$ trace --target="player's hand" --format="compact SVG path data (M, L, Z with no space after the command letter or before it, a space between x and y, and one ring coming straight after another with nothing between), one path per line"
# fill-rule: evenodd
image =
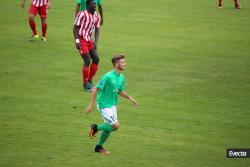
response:
M76 38L75 41L76 48L79 50L83 49L82 48L79 38Z
M49 1L47 4L47 9L51 9L50 8L51 5Z
M20 2L22 3L20 5L23 10L24 7L24 2Z
M132 103L132 104L136 106L137 104L136 100L132 97L130 96L129 95L129 99Z
M90 104L86 109L86 114L89 114L93 109L93 108Z
M77 49L80 50L81 50L82 46L81 47L81 43L75 43Z

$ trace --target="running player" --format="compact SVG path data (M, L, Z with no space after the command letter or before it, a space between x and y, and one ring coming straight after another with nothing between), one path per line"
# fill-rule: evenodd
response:
M138 105L135 99L126 93L125 88L124 79L124 75L121 73L125 68L126 63L123 55L117 55L112 58L113 70L105 74L94 89L93 88L92 96L91 100L86 110L86 113L90 113L93 109L96 100L98 109L101 115L104 120L104 123L100 125L92 124L90 129L89 136L92 139L95 134L99 131L103 131L102 132L99 142L95 148L95 152L105 154L103 155L108 155L110 152L104 149L103 146L105 142L108 138L111 132L117 130L120 126L117 116L116 106L117 104L117 99L118 95L128 99L135 105Z

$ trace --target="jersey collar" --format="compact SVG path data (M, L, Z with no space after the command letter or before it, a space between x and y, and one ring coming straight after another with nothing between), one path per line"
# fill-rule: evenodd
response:
M120 73L117 73L113 68L112 72L117 76L120 76Z

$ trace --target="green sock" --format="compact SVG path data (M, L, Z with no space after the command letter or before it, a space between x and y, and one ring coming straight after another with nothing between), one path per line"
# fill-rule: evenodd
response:
M103 145L108 138L111 132L103 131L98 144L99 146L103 146Z
M106 123L99 125L97 127L98 132L100 130L102 130L108 132L114 131L115 129L110 125Z

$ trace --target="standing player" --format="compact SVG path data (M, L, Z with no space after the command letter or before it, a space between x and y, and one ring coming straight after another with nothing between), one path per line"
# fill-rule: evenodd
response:
M86 10L86 0L76 0L77 2L75 13L75 15L76 17L79 11L83 11ZM98 10L101 18L100 23L100 25L103 25L103 11L102 4L102 0L93 0L95 1L97 6L98 6ZM92 35L92 39L94 42L96 34L98 36L100 35L95 33L99 33L101 31L97 30L99 31L94 30L94 33ZM95 44L95 48L94 48L96 53L98 54L97 46ZM93 85L92 82L91 85Z
M93 88L92 96L91 100L86 110L86 113L90 113L93 109L96 100L97 102L97 106L99 111L101 115L104 120L104 124L99 125L93 124L91 126L89 135L91 140L95 134L99 131L103 131L99 141L95 148L95 152L105 154L103 155L108 155L110 151L104 150L103 145L108 138L111 132L117 130L120 126L119 122L117 118L117 113L116 109L117 101L118 94L123 97L129 99L134 105L138 105L134 98L128 95L125 91L124 76L121 72L125 69L126 64L123 55L117 55L112 58L113 70L105 74L94 89Z
M241 9L241 7L239 3L238 4L238 0L234 0L235 8L236 9ZM218 0L218 8L221 9L222 9L222 0Z
M80 10L82 11L86 10L86 0L77 0L76 11L75 15L77 16L77 14ZM99 13L101 17L101 21L100 24L103 25L103 11L102 4L102 0L95 0L96 4L97 4Z
M38 40L39 38L39 36L36 30L36 26L35 21L34 19L38 12L39 16L40 15L42 26L42 35L41 39L42 41L46 41L47 21L46 23L47 13L47 9L51 8L50 7L50 0L32 0L32 3L30 4L29 13L29 24L31 29L33 33L33 34L29 40L31 41ZM21 4L21 8L24 8L25 2L27 0L22 0Z
M84 89L89 92L92 91L92 82L93 78L96 73L98 68L99 58L97 52L94 48L96 47L99 36L100 18L99 14L95 13L96 8L96 4L94 0L87 0L86 3L87 9L84 11L80 11L77 15L75 22L75 24L73 30L73 35L74 33L76 47L79 51L84 63L82 68L83 84ZM93 43L92 39L92 34L94 30L94 28L96 32L95 35L95 39ZM92 62L91 64L91 60L92 58Z

